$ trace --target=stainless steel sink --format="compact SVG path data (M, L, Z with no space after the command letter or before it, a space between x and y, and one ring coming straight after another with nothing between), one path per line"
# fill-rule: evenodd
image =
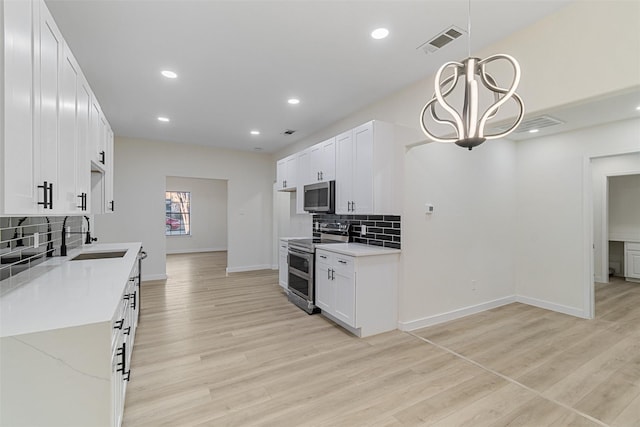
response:
M128 251L113 251L111 252L92 252L82 253L71 259L72 261L77 260L92 260L101 259L116 258L120 258L124 256Z

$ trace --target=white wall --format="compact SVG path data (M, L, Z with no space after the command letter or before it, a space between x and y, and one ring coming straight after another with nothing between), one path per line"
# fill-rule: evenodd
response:
M608 283L608 272L609 256L607 256L608 240L613 230L615 239L616 228L607 232L608 224L607 179L608 176L626 173L632 173L640 171L640 153L629 153L629 154L599 157L591 160L591 164L593 203L593 230L594 252L594 281ZM640 197L638 197L637 203L640 203Z
M609 213L608 217L609 235L614 235L626 240L640 241L640 174L630 175L614 176L609 178ZM636 171L640 173L640 153L637 153L635 161Z
M212 148L194 145L123 138L117 137L115 143L115 162L114 197L116 201L116 212L112 214L97 215L95 221L96 234L102 242L141 241L149 255L143 267L146 280L166 277L165 264L166 243L165 232L165 193L167 176L177 176L226 180L228 184L228 271L238 271L271 267L272 207L272 191L275 172L268 155Z
M166 237L166 254L177 253L202 252L211 251L223 251L227 249L227 182L223 180L204 179L200 178L166 177L166 191L187 191L191 193L191 213L190 217L191 235L172 235Z
M429 144L411 149L405 156L405 187L404 212L402 216L403 282L400 291L400 321L403 329L414 329L478 310L512 301L515 277L514 257L515 239L515 181L516 149L513 141L501 140L477 148L470 152L451 144ZM425 215L425 203L434 204L434 214Z
M592 175L589 166L589 158L636 151L640 150L640 120L629 120L598 127L520 142L517 147L517 223L516 292L525 302L588 318L590 307L586 287L591 285L593 279L589 267L592 261L591 241L592 223L591 183Z

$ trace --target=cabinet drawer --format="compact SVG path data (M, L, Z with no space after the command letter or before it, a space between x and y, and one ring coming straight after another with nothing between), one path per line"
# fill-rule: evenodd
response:
M354 258L348 256L336 255L334 264L336 272L344 276L349 277L354 277Z
M625 250L638 251L640 251L640 243L630 242L625 242Z

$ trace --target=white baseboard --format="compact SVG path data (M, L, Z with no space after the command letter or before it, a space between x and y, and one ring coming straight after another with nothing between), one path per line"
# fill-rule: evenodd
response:
M584 310L559 304L524 296L516 296L516 302L518 302L529 305L549 310L581 318L589 319Z
M156 274L154 275L143 275L142 278L142 282L147 281L162 280L166 280L168 276L165 274Z
M517 300L515 295L506 297L472 306L470 306L444 313L426 317L406 322L398 321L398 329L404 331L410 331L434 325L453 320L505 305L518 301Z
M219 248L206 248L186 249L182 249L168 250L167 249L166 254L180 254L193 253L210 252L214 252L227 251L227 247L221 247Z
M271 269L271 265L269 264L263 264L261 265L248 266L236 267L227 267L226 271L227 273L244 272L260 270Z

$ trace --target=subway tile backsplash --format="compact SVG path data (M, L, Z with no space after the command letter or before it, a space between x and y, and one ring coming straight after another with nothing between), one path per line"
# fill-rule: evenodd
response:
M322 214L316 214L313 218L313 223L314 237L319 237L318 228L316 223L341 222L345 222L351 224L350 233L350 241L370 245L387 247L397 249L401 249L401 217L396 215L344 215ZM362 225L366 225L366 235L361 235Z
M48 217L0 217L0 281L6 279L30 268L46 260L47 257L59 255L62 238L61 232L65 216L50 216ZM66 223L72 233L66 240L67 250L80 247L84 240L84 235L80 233L83 227L84 216L69 216Z

